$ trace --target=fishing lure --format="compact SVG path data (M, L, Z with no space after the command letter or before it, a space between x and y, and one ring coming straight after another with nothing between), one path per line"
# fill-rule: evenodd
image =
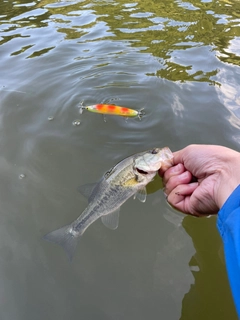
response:
M136 110L125 107L113 105L105 104L95 104L97 105L85 106L86 107L82 106L81 107L82 110L87 110L91 112L103 114L117 115L125 117L134 117L138 116L140 120L141 118L144 114L145 114L143 110L144 109Z

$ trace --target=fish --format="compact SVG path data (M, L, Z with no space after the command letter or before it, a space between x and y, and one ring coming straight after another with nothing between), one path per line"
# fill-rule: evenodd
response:
M144 114L145 114L143 110L145 109L136 110L125 107L108 104L95 104L97 105L85 106L81 106L80 108L80 112L82 112L82 110L87 110L91 112L98 113L102 114L115 115L126 117L134 117L138 116L140 120Z
M78 240L93 222L100 218L105 226L113 230L117 228L119 223L119 215L120 207L132 196L137 197L141 202L145 202L147 194L146 189L147 184L153 180L160 167L167 169L173 165L173 155L169 147L163 148L156 148L135 154L128 157L119 162L109 170L107 171L96 185L86 188L89 198L89 202L87 207L77 219L68 225L51 232L44 236L45 240L58 244L64 248L71 262L77 245Z

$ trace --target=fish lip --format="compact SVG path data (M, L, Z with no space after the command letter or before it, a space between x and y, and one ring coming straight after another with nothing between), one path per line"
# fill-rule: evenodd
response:
M159 160L154 163L155 164L150 164L150 165L145 162L146 165L144 169L143 169L141 164L137 164L134 160L134 169L139 172L138 173L147 175L148 174L152 174L158 171L162 165L162 160ZM155 148L148 151L148 152L155 155L156 154L158 154L161 149L159 148Z

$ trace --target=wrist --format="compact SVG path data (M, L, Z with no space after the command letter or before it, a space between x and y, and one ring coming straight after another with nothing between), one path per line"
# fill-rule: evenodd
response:
M234 151L234 152L230 158L224 164L223 168L219 170L218 174L219 176L215 190L216 195L215 197L217 206L220 209L228 198L237 187L240 183L240 153Z

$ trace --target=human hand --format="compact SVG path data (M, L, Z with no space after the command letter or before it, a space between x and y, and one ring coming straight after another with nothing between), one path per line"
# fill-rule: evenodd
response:
M165 171L160 169L159 173L163 178L163 182L165 186L165 193L170 204L177 209L185 213L199 216L212 214L216 214L233 191L240 183L240 153L225 147L213 145L190 145L179 151L175 152L173 160L174 166Z

